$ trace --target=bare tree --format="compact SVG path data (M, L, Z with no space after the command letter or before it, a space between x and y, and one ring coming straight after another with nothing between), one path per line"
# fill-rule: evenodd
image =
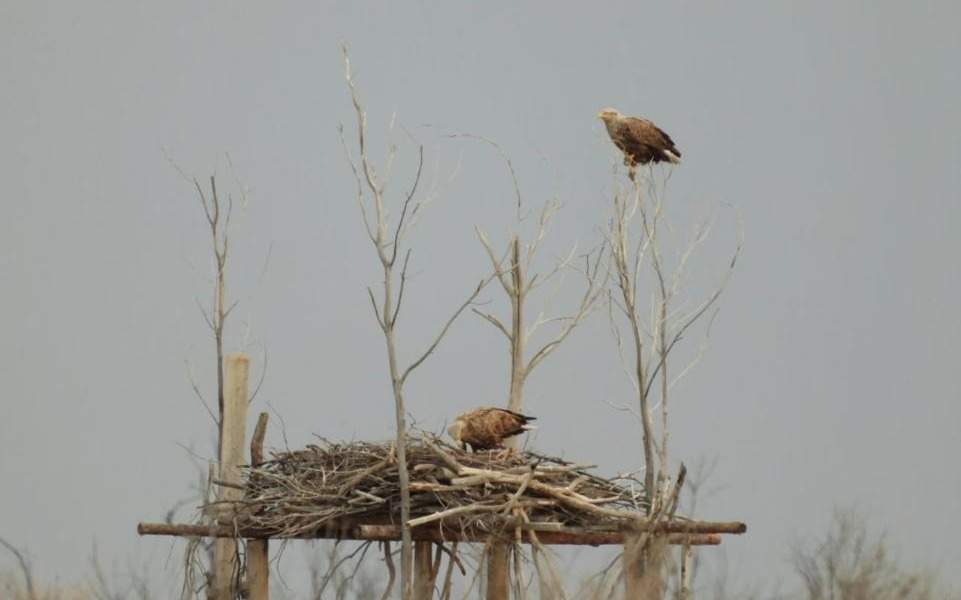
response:
M576 257L576 247L565 257L556 262L546 275L531 271L536 255L552 219L561 206L553 201L545 204L541 212L536 233L529 243L522 242L518 234L512 234L504 259L498 258L487 236L479 227L475 230L497 275L498 280L509 302L511 311L509 325L492 313L473 309L475 313L482 317L504 335L508 343L510 359L510 383L507 405L508 410L520 412L523 405L523 388L533 370L561 345L596 305L603 292L606 272L602 267L604 247L584 254L582 271L585 281L579 303L572 313L563 316L547 317L542 310L531 325L526 325L527 302L531 293L567 269L572 268ZM534 335L544 324L560 324L550 339L531 353L527 353L527 346Z
M740 238L721 281L707 297L686 310L676 306L686 265L696 249L704 243L710 231L710 223L701 223L687 247L678 257L672 269L665 260L668 248L661 238L664 215L664 182L659 186L652 170L649 176L635 178L630 187L616 189L613 199L613 211L608 232L608 238L614 270L616 292L610 295L611 306L616 308L629 332L630 348L625 351L620 330L612 312L612 328L617 346L637 395L637 411L631 410L641 420L644 467L644 481L649 515L656 511L658 502L663 503L671 499L669 455L669 392L673 384L687 372L687 366L670 380L667 359L691 327L710 311L721 295L735 267L741 248ZM646 269L653 286L650 301L645 301L641 288ZM659 406L660 436L658 440L654 412Z
M685 307L678 299L687 262L707 238L710 231L710 222L699 224L686 248L669 261L669 246L663 235L665 228L664 201L667 179L659 182L651 168L646 177L634 177L626 188L616 184L608 235L615 282L610 298L612 331L623 365L636 393L636 409L626 405L620 407L633 413L640 420L644 469L644 492L649 519L670 517L677 503L681 480L672 488L672 474L669 459L669 395L672 385L688 371L689 365L676 373L669 371L669 357L694 324L710 313L723 291L735 267L741 248L740 236L724 275L712 292L692 306ZM665 562L648 540L625 560L635 566L637 573L660 571ZM620 328L622 323L628 331L629 343L624 344ZM652 288L650 293L641 288L645 284ZM655 424L655 411L660 419Z
M872 538L863 519L852 510L837 510L834 515L830 530L820 540L808 545L795 544L792 561L795 572L803 584L803 599L808 600L932 600L943 597L939 594L937 579L931 572L906 570L894 560L883 537Z
M216 425L215 449L219 465L223 460L225 374L224 368L226 323L238 305L238 300L228 301L227 269L232 247L231 229L235 208L246 204L246 194L243 186L235 176L234 181L239 192L229 191L225 194L220 191L216 175L209 176L206 188L198 178L189 175L168 156L169 163L195 190L208 229L213 267L212 291L208 306L198 300L198 307L214 342L217 408L215 413L192 374L187 360L188 377L193 392ZM213 565L213 554L233 552L228 546L234 543L229 540L209 540L189 539L185 553L185 577L182 596L191 597L196 593L199 571L205 571L203 578L209 595L224 595L229 579L240 580L240 575L213 574L208 565ZM198 494L205 503L211 500L210 496L213 491L213 480L221 478L210 464L205 482ZM266 372L266 351L260 378L248 401L253 401L263 382ZM176 504L169 516L176 510ZM208 564L204 565L204 555ZM204 474L201 468L201 479Z
M426 349L405 368L399 364L396 334L396 324L403 304L411 253L410 249L401 250L411 223L423 206L423 201L416 199L423 167L423 146L418 145L418 162L412 185L403 198L400 213L393 224L389 223L389 217L386 202L386 185L396 148L390 145L384 177L378 175L368 155L367 138L367 119L354 83L347 49L344 45L343 50L346 81L357 119L357 140L358 156L356 161L348 148L341 126L341 137L357 186L357 200L368 237L375 249L383 274L383 282L379 300L371 287L367 290L377 322L384 336L395 411L396 431L396 446L401 492L402 541L401 552L401 583L404 599L410 598L411 592L412 545L409 523L410 515L409 477L406 460L406 416L404 398L404 385L408 378L436 349L454 322L468 306L472 304L490 278L480 281L470 295L452 314Z
M510 306L509 322L492 313L473 308L473 312L483 318L505 336L509 351L509 388L506 406L511 411L522 412L524 387L532 371L561 345L592 310L603 293L606 283L607 270L603 268L604 246L578 258L576 246L564 257L555 261L546 274L534 271L537 254L553 220L561 207L555 199L545 203L538 216L536 228L530 241L524 242L516 231L512 232L505 252L497 253L485 232L477 226L475 230ZM527 325L528 301L533 293L567 271L578 269L573 263L582 258L583 292L575 309L567 315L548 317L542 309L532 323ZM505 579L509 570L509 545L497 543L491 546L487 562L489 586L495 585L506 586ZM516 221L514 226L519 229L525 219L524 201L511 160L498 144L486 138L465 134L460 136L479 140L493 146L503 158L510 174L516 201ZM528 345L541 327L550 324L557 326L549 339L532 352L528 352ZM521 563L518 547L514 546L514 581L515 595L523 595ZM517 440L507 440L508 447L515 447ZM539 583L550 580L539 576Z

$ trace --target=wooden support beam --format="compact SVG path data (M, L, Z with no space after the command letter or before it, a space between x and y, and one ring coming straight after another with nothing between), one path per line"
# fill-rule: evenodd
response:
M224 402L219 453L219 480L239 487L220 486L218 497L221 500L239 500L243 497L241 473L239 467L245 463L244 453L246 420L248 399L248 382L249 358L241 353L233 353L226 356L224 362ZM213 581L210 596L211 600L231 600L237 596L235 585L239 578L239 566L235 539L217 538L214 547Z
M567 528L563 530L541 530L536 532L539 543L546 545L621 545L630 534L614 531L595 531L579 528ZM376 541L395 541L400 539L401 529L396 525L356 525L347 527L334 527L303 536L282 539L330 539ZM155 523L140 523L137 530L140 535L182 536L189 537L234 537L235 532L231 526ZM463 542L486 543L490 536L482 532L470 536L456 529L425 526L412 529L412 536L415 541L436 542ZM719 533L668 533L667 540L670 545L719 545L722 541ZM243 529L239 533L244 538L263 539L274 537L271 532ZM521 543L530 543L530 531L521 530Z
M494 542L489 548L487 554L487 577L486 600L509 600L509 557L510 545L505 542Z
M247 540L247 572L248 600L269 600L269 540L265 538ZM259 466L263 461L263 447L268 419L268 413L262 412L259 416L250 445L251 466Z
M431 600L433 596L433 557L432 555L433 543L429 541L416 541L414 545L414 567L413 600Z

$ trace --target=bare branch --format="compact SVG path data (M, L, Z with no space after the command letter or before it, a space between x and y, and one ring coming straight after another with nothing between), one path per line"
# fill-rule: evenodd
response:
M424 149L422 145L418 147L418 165L414 181L408 194L403 204L402 211L397 223L393 239L392 255L389 263L393 265L396 260L398 248L400 244L404 229L405 220L408 214L409 207L418 187L422 173L424 158Z
M475 308L472 308L472 311L479 316L480 316L492 324L504 334L508 341L511 341L512 336L507 330L503 323L492 314L482 312Z
M522 201L522 197L514 168L510 158L499 144L485 137L467 133L460 133L447 136L453 138L465 138L472 139L484 142L495 148L505 162L511 177L517 203L517 218L521 221Z
M475 226L475 231L484 248L487 253L495 274L505 291L510 295L514 293L510 281L506 276L506 272L502 266L509 252L505 253L505 256L498 260L495 255L493 249L485 233L480 228Z
M28 596L28 600L40 600L35 587L33 579L32 566L29 560L23 552L0 536L0 544L13 554L17 561L24 578L26 589Z
M555 338L546 344L535 353L524 370L526 378L535 367L561 344L594 307L598 299L603 295L604 285L598 285L598 275L600 271L599 267L604 254L604 249L602 246L592 269L590 255L586 255L586 262L585 275L587 280L583 296L575 314L566 318L567 323Z
M390 543L388 540L383 543L384 560L388 571L388 581L384 592L380 600L386 600L391 597L396 578L396 571L391 552Z
M401 280L396 302L395 308L390 320L391 327L393 327L397 320L400 311L404 296L404 292L406 287L407 276L409 261L411 255L411 251L409 248L405 255L404 263L401 272ZM397 248L396 242L393 248ZM392 265L394 259L391 259Z
M382 318L378 305L372 290L368 285L367 290L375 315L377 321L382 330L388 326Z
M428 347L425 352L406 369L400 379L401 385L405 382L410 373L422 364L433 352L440 343L454 322L467 307L471 305L486 285L490 282L494 275L493 275L479 282L473 293L458 308L445 324L434 340Z
M266 346L262 345L263 350L262 355L262 366L260 375L257 383L248 401L248 405L252 405L260 391L265 379L268 365L268 355Z
M194 380L190 366L189 360L185 359L185 365L188 375L188 380L195 395L209 414L214 424L218 424L219 420L212 410L203 396L195 380Z
M684 322L678 329L669 342L666 347L666 354L669 354L691 326L695 324L705 312L713 306L720 297L725 289L734 271L739 256L742 249L742 241L739 240L736 247L724 276L714 291ZM647 389L650 390L658 371L659 366L655 369L646 385Z
M355 178L357 187L357 203L361 211L363 223L368 236L372 243L376 246L377 242L376 238L371 226L364 200L363 183L357 167L351 155L343 133L343 126L339 124L338 129L342 145L344 149L345 155Z

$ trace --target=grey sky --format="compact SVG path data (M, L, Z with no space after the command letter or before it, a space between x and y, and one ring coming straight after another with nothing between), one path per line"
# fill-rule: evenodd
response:
M5 3L0 8L0 204L0 280L5 291L0 320L0 479L3 483L0 536L29 547L43 576L79 577L93 537L106 557L164 557L170 543L134 537L135 522L160 517L193 480L193 466L178 442L208 455L210 422L186 383L185 358L209 389L210 347L195 301L207 299L208 247L197 200L163 155L202 178L215 167L227 185L226 151L250 199L236 230L231 290L241 299L229 347L269 353L269 374L260 396L284 416L290 445L308 443L312 432L335 438L385 438L393 425L382 347L363 287L377 281L374 255L362 231L336 126L352 123L337 43L347 40L378 148L391 114L428 148L428 179L440 192L412 237L417 272L400 338L411 356L484 271L484 256L471 231L475 223L503 242L511 213L511 186L503 165L488 146L444 136L465 131L495 139L511 155L527 199L534 206L555 195L566 204L551 235L548 252L597 243L608 202L615 155L595 115L603 105L652 118L670 132L686 159L671 180L670 201L680 236L690 219L716 205L734 204L744 220L747 244L701 363L677 390L673 455L688 461L718 455L721 491L702 503L704 517L747 520L750 535L724 542L731 562L783 570L790 536L821 530L835 505L857 504L900 545L905 559L943 567L960 564L958 510L961 489L958 356L961 156L958 3L845 2L627 2L589 8L547 3L254 3ZM604 404L627 398L629 387L616 364L605 319L598 315L532 377L526 406L541 418L538 448L599 463L606 473L639 465L638 426ZM460 322L437 356L411 379L410 410L427 428L472 405L502 402L506 389L506 352L490 327L473 317ZM696 292L720 274L733 240L733 210L721 208L715 236L691 275ZM395 191L410 182L410 154L395 169ZM275 419L268 442L283 445Z

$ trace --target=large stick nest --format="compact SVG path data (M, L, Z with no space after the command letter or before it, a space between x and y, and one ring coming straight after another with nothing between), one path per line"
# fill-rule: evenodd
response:
M645 515L642 485L631 477L602 478L588 472L590 465L579 465L529 451L467 453L431 435L408 439L406 449L411 495L411 526L430 525L467 530L495 532L530 522L582 527L615 528ZM272 459L247 470L243 499L233 503L235 507L231 521L236 528L261 530L273 537L302 537L346 523L377 524L400 524L401 499L398 462L394 443L334 443L325 440L298 451L274 452Z

